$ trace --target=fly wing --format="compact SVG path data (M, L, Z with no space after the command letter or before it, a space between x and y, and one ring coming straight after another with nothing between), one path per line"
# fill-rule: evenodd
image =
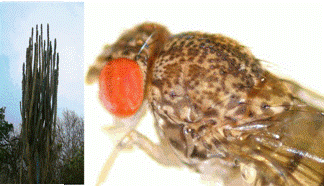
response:
M251 122L230 130L237 130L241 132L244 140L235 144L241 147L232 149L241 149L235 154L239 154L243 176L249 182L253 181L254 185L268 185L272 184L277 185L324 185L324 117L323 112L304 103L298 99L294 97L294 105L283 113L269 119ZM262 126L266 126L262 130Z

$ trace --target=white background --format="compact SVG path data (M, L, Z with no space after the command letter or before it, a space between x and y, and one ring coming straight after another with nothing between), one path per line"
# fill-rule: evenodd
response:
M85 72L90 64L94 62L95 58L101 51L104 44L114 43L123 31L145 21L151 21L158 22L168 27L172 33L197 30L214 33L221 33L238 40L252 50L256 57L279 65L286 69L285 71L302 84L318 92L324 93L323 72L324 68L323 61L323 4L259 4L237 3L233 4L211 3L206 4L202 3L196 4L183 2L183 3L162 4L156 3L137 3L99 4L85 3ZM160 166L136 147L132 152L122 153L116 161L108 177L105 185L156 185L179 185L194 186L202 185L199 175L184 169L167 168ZM97 97L98 85L85 86L85 185L94 185L102 167L112 149L112 141L107 134L102 131L101 127L112 124L112 118L101 106ZM140 127L141 131L157 141L153 128L153 121L145 120Z

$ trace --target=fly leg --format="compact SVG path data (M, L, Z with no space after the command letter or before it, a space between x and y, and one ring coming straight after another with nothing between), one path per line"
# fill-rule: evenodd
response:
M179 167L181 164L177 157L173 154L171 148L165 140L161 139L161 143L160 144L156 144L139 132L134 129L127 133L117 144L110 155L105 164L99 176L98 181L96 185L101 185L105 180L109 172L109 171L118 155L120 151L124 149L128 149L134 147L132 146L137 146L152 158L156 161L162 165L166 166L170 166Z
M171 148L168 144L167 141L162 138L159 144L157 144L153 142L145 136L139 132L135 130L134 130L130 132L128 136L132 139L134 145L135 145L145 152L149 156L160 164L166 166L179 167L181 164L178 158L176 157Z

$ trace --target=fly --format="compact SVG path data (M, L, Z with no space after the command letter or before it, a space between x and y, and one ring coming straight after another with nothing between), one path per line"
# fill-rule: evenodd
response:
M148 138L137 130L137 121L130 122L126 119L116 118L116 121L125 123L118 126L109 127L108 131L123 131L123 138L118 142L103 171L107 173L110 168L115 157L123 149L136 146L162 165L177 167L184 165L204 176L213 178L223 185L324 185L324 132L323 97L305 89L293 81L280 78L264 68L263 62L255 57L247 48L236 41L223 35L198 32L188 32L172 35L161 25L153 23L144 23L124 33L116 43L104 49L94 64L90 67L86 78L87 82L98 79L104 66L117 59L127 59L136 61L143 75L144 86L142 88L144 99L142 106L132 118L139 120L145 109L151 110L155 120L155 127L160 139L160 143L154 143ZM102 183L107 175L102 173L98 183ZM317 101L312 102L307 97Z

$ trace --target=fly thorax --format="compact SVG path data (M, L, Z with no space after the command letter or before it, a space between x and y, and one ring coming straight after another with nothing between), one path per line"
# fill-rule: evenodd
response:
M187 158L195 156L201 158L206 158L214 153L221 157L226 155L226 143L232 140L238 140L243 137L243 132L232 132L231 129L250 122L269 118L283 112L292 105L292 96L285 84L280 82L278 78L272 75L262 68L259 60L253 56L247 48L236 41L222 35L213 35L196 32L190 32L173 36L168 42L166 42L159 55L154 62L152 70L152 77L149 100L152 106L153 112L168 123L168 127L160 127L164 130L168 130L173 126L179 130L182 137L175 141L180 141L187 146L182 151Z

